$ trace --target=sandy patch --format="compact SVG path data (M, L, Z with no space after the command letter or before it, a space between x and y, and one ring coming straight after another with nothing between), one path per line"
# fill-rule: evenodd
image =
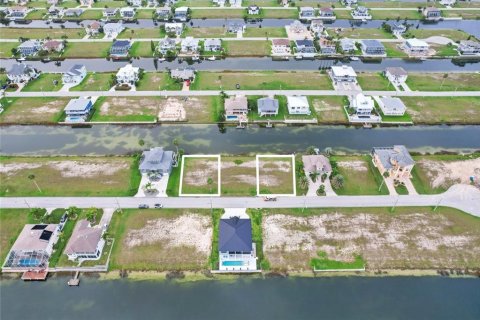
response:
M47 113L51 114L55 114L59 112L59 106L58 102L50 102L43 106L36 108L32 108L30 111L35 114L43 114Z
M113 98L109 98L101 104L100 109L100 113L104 115L110 114L118 116L136 115L140 113L146 113L150 112L155 113L158 107L158 100L148 98L134 99L122 97L115 97Z
M184 107L184 102L177 98L168 98L166 101L160 104L160 110L158 115L159 121L186 121L186 111Z
M203 186L207 185L207 179L212 178L216 183L215 178L218 173L218 163L216 159L194 159L194 168L188 169L184 173L184 182L189 185L196 186Z
M421 166L425 170L426 174L430 180L432 188L442 187L447 188L454 184L460 183L463 184L470 184L470 176L480 176L480 158L462 161L436 161L424 160L418 161L417 165Z
M128 169L129 165L126 163L98 162L76 161L72 161L59 161L49 162L48 166L56 170L60 171L62 177L69 178L78 177L89 178L97 176L113 175L121 170Z
M265 161L259 160L260 171L265 172L278 172L276 171L285 172L291 172L292 168L292 164L291 160L285 160Z
M42 164L38 163L8 163L6 164L0 163L0 173L5 174L8 176L10 175L14 175L17 171L26 170L36 169L42 167Z
M235 168L240 168L244 167L245 168L255 168L256 166L256 161L254 160L251 161L243 162L241 164L237 165L235 162L231 161L222 161L221 167L223 171L223 169L227 169L237 167Z
M342 168L355 171L367 171L368 169L367 164L363 161L339 161L341 162L337 162L337 165Z
M143 228L135 230L131 230L125 237L124 243L127 247L132 248L143 245L148 244L148 245L161 242L163 246L172 247L181 247L186 246L191 247L195 247L198 252L207 255L211 252L211 242L213 230L211 224L211 219L207 216L203 216L195 214L186 214L174 219L161 219L149 220Z

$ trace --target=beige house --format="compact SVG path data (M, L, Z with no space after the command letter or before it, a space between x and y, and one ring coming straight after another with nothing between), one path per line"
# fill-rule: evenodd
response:
M248 113L248 102L246 96L234 96L226 99L224 104L225 108L225 116L226 120L231 121L246 120L246 116Z
M379 170L382 175L386 172L388 172L390 177L394 179L411 178L411 172L413 168L415 163L405 146L401 145L396 145L392 147L383 147L373 148L371 153L372 157L372 162Z
M332 171L332 168L328 158L322 155L303 155L302 157L302 161L304 166L304 170L306 174L315 173L328 173Z

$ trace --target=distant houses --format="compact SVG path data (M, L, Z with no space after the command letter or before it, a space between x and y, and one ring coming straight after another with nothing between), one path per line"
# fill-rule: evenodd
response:
M373 164L377 167L382 175L386 172L388 172L389 176L394 179L400 179L410 178L415 162L409 153L406 147L402 145L395 145L392 147L381 147L373 148L371 152L372 160Z
M260 13L260 7L256 5L249 5L247 8L247 13L250 15L259 15Z
M77 64L75 64L67 71L62 75L62 83L65 84L77 84L81 83L86 76L87 73L85 65Z
M441 10L435 7L428 7L423 10L423 15L426 20L435 21L437 21L441 19Z
M93 105L91 100L86 98L79 98L70 100L66 107L64 109L66 116L65 122L73 123L86 122L88 119L93 109Z
M476 41L470 40L461 40L457 48L457 52L458 51L460 55L480 55L480 43Z
M92 226L88 220L82 219L77 222L64 251L70 261L81 261L96 260L100 259L106 241L103 238L104 228L100 226Z
M156 147L143 152L141 158L140 162L139 169L142 174L158 174L165 175L170 174L173 166L174 160L174 152L165 150L161 147Z

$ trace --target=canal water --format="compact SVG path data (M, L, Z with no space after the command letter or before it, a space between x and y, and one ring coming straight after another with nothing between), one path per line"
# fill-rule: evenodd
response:
M329 147L338 152L368 152L372 147L405 144L411 151L430 152L445 150L467 152L480 149L480 126L425 126L377 128L371 129L337 126L280 126L270 129L251 126L244 130L231 127L221 130L215 125L165 125L139 126L95 125L91 128L75 128L56 126L18 126L0 127L0 155L84 155L125 154L151 146L159 146L172 147L171 143L174 138L179 139L181 148L190 153L238 154L255 153L293 153L303 151L309 146L315 146L321 149ZM139 139L144 140L146 146L139 146Z
M44 282L30 283L17 280L0 281L1 297L1 319L103 319L196 319L226 319L230 320L243 319L354 319L358 320L385 319L421 319L480 320L480 279L453 279L437 277L397 277L375 278L348 277L283 279L250 279L246 277L236 281L204 281L180 284L168 282L115 280L100 281L83 277L79 287L69 288L66 284L68 278L54 278Z

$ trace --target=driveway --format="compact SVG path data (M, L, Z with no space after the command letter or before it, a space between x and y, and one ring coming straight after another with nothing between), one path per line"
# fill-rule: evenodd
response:
M166 191L168 183L169 177L169 175L163 175L161 179L157 181L151 181L150 180L147 174L142 174L142 178L139 187L137 194L134 196L137 198L147 197L151 198L154 197L156 198L167 197ZM152 186L152 188L157 189L158 193L154 195L146 195L144 191L144 186L150 182L151 182Z

